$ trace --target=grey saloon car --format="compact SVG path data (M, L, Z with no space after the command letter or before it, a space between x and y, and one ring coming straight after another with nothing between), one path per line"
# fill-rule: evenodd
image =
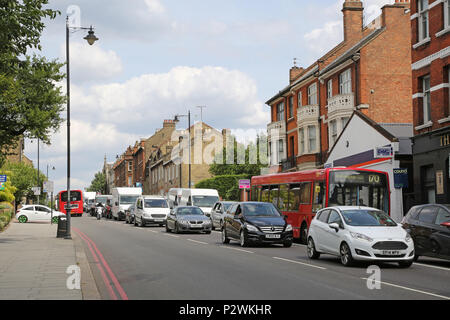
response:
M192 205L191 207L178 207L172 210L170 214L167 219L166 227L166 231L170 232L174 231L175 233L188 232L203 232L207 234L211 234L212 226L211 219L205 215L201 209Z

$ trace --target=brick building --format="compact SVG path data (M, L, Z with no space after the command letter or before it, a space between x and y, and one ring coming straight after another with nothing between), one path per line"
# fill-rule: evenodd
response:
M21 162L31 166L33 166L32 162L29 158L25 156L24 152L25 146L25 142L23 137L21 137L18 142L16 146L4 152L6 155L6 161L12 162L15 163L19 163Z
M415 198L415 203L450 203L450 174L449 170L450 138L450 6L450 0L414 0L411 5L411 19L412 61L412 94L415 134L413 147Z
M114 183L115 187L133 187L133 181L134 175L133 164L134 160L133 157L133 149L130 145L125 152L119 157L117 159L113 167L114 173L115 182Z
M140 142L136 142L135 146L134 146L132 155L133 157L133 186L138 187L143 187L143 185L145 181L145 163L146 165L145 156L145 144L146 140L142 139Z
M295 66L290 70L289 84L267 102L271 109L272 122L268 126L271 172L301 170L322 167L331 149L354 111L358 110L377 123L411 123L413 118L411 97L411 49L409 1L403 0L396 0L394 4L383 6L381 15L366 26L363 25L363 3L358 0L346 0L343 4L344 40L306 69Z
M172 188L189 188L189 143L189 129L183 130L173 131L171 136L164 140L161 140L160 145L156 145L149 157L148 165L150 189L150 194L166 194ZM225 131L221 132L202 122L198 122L191 127L191 187L194 187L197 182L213 177L208 171L214 159L215 151L221 151L226 142Z

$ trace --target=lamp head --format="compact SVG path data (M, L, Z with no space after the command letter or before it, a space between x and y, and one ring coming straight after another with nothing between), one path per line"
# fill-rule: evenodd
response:
M99 40L95 35L93 29L91 25L89 32L88 30L88 35L85 37L83 38L90 44L88 45L92 45L98 40Z

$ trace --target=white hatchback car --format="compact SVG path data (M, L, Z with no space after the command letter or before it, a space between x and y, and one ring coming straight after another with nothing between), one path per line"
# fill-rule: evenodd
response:
M307 250L309 259L317 259L322 254L329 254L339 256L343 265L351 266L355 260L387 262L397 262L402 267L408 268L412 265L414 257L414 244L412 239L402 226L393 221L387 214L377 209L364 207L333 207L320 210L312 221L308 233L308 246Z
M135 209L134 212L135 216L134 221L135 226L139 226L144 227L149 224L157 225L162 226L166 225L167 219L170 212L169 204L165 198L156 196L140 196L136 201Z
M53 215L50 208L46 206L40 205L25 205L17 211L16 215L17 219L20 223L35 222L48 222L52 221L54 223L58 223L58 216L65 216L65 214L61 212L53 210Z

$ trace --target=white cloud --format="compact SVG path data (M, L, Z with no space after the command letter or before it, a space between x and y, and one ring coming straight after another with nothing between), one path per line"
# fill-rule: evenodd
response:
M164 7L159 0L145 0L145 3L148 9L149 13L154 14L162 14L165 12L165 8Z
M308 33L304 35L307 45L313 52L319 55L323 54L342 41L343 37L342 30L342 21L332 21L327 23L326 23L324 27L322 28L315 29Z
M117 53L111 50L104 50L98 45L89 46L87 43L73 42L70 45L70 50L71 78L72 81L78 83L89 81L109 80L116 76L121 74L123 70L122 62ZM61 48L61 57L65 57L65 44Z
M95 86L89 89L74 87L72 95L72 102L77 105L78 112L83 114L88 119L94 117L100 122L112 123L123 128L139 128L142 132L151 128L159 127L163 119L172 118L176 113L184 112L189 108L196 113L195 106L202 105L207 105L204 115L205 122L212 122L218 126L229 126L236 123L241 126L248 127L265 126L269 119L268 113L263 103L258 100L255 81L242 72L218 67L211 67L195 68L182 66L173 68L169 72L161 74L146 74L129 80L123 83L114 83L105 85Z

